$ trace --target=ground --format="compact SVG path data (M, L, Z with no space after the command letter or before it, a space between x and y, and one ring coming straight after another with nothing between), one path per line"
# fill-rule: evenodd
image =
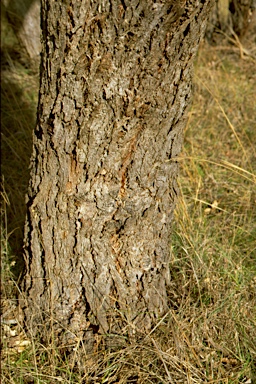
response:
M18 288L17 281L21 269L22 229L25 211L24 196L29 175L28 166L32 146L31 133L35 123L38 81L38 75L17 46L14 38L8 34L3 44L2 101L2 221L1 226L2 276L2 383L193 383L256 383L256 245L256 105L255 100L256 78L255 68L256 60L255 41L249 38L243 41L223 38L213 45L205 41L201 45L195 66L194 95L185 134L184 150L179 157L180 167L179 180L181 191L176 211L172 242L170 270L172 281L169 293L170 310L158 323L151 333L132 340L124 338L123 345L116 348L99 339L94 358L84 361L83 369L77 369L76 361L65 360L55 345L43 346L20 328L16 309L15 292Z

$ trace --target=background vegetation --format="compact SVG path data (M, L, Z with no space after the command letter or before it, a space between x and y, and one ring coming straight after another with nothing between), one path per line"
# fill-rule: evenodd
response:
M2 13L2 77L1 82L2 102L1 106L2 126L1 252L2 260L1 284L2 296L2 383L203 383L256 383L256 152L256 105L255 101L256 75L255 69L256 59L255 39L250 32L242 42L236 37L219 36L214 46L204 41L200 48L195 67L194 96L185 133L184 153L179 157L181 194L177 205L173 236L170 271L172 279L169 295L171 309L149 334L133 340L124 337L123 345L118 347L99 339L93 358L88 357L78 367L75 346L73 361L65 359L54 345L42 346L39 340L32 339L20 328L16 302L16 294L22 270L22 235L25 213L25 196L29 175L29 160L32 148L32 131L35 125L38 87L38 72L21 48Z

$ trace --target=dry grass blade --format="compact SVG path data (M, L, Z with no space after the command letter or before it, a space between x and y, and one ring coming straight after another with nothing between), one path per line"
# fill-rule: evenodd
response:
M213 98L217 104L222 113L226 120L237 141L238 142L240 147L243 152L244 156L247 157L247 153L235 129L233 124L231 122L223 107L220 103L217 97L215 97L213 93L210 89L206 84L206 83L202 81L199 77L197 77L197 81L199 81L205 88Z
M174 158L167 161L182 161L191 160L197 163L207 163L222 167L237 173L237 174L243 178L244 178L253 183L256 183L256 174L253 173L236 165L229 162L225 160L221 160L218 162L202 158L197 157L185 156L178 156ZM250 176L252 177L247 177Z

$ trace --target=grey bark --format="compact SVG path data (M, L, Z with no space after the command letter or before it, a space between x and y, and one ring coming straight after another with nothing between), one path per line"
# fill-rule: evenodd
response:
M28 212L25 230L25 257L27 268L21 300L25 323L34 332L43 331L45 337L50 327L59 340L70 342L78 335L83 339L93 330L102 333L125 332L127 327L143 331L150 329L156 320L168 310L168 296L170 243L174 204L178 191L177 182L178 164L175 159L181 150L183 129L186 121L186 113L191 94L192 66L211 6L211 1L139 1L121 2L103 1L55 2L44 0L42 4L43 47L41 69L41 81L37 125L34 135L34 147L31 162L31 177L27 199Z

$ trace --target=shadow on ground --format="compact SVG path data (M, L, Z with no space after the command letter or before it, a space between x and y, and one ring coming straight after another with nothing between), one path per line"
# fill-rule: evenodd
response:
M32 132L35 126L36 120L37 92L37 80L38 76L30 69L28 63L24 67L24 59L18 49L2 46L1 55L1 160L1 170L3 186L8 196L9 204L6 204L6 210L8 227L4 229L8 237L8 241L10 249L8 253L9 261L13 261L13 272L16 278L20 276L24 268L23 255L23 230L26 212L25 201L25 196L28 184L29 176L29 164L32 148Z

